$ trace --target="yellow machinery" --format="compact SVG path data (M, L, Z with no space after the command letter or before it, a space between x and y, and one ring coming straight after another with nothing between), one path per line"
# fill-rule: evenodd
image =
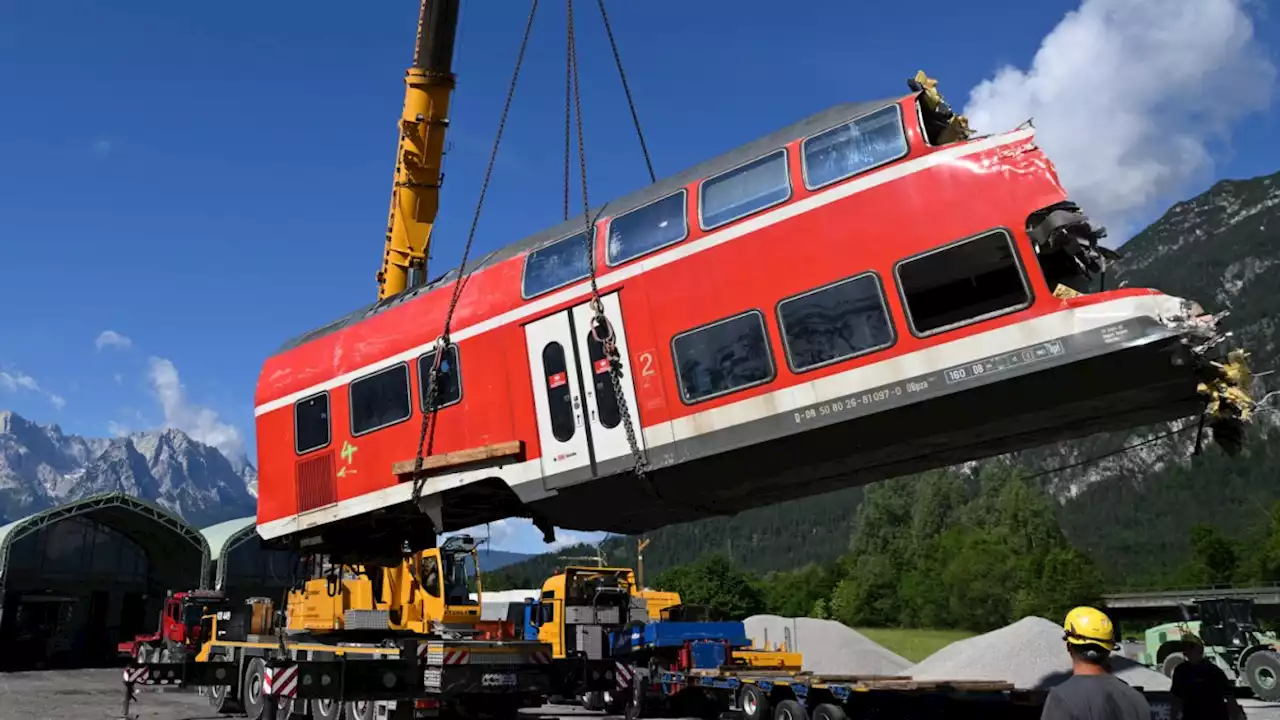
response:
M307 580L302 589L289 592L287 610L287 627L291 630L305 630L318 633L327 631L381 629L426 634L432 631L433 624L464 634L477 632L481 588L475 541L467 535L448 538L441 546L410 554L397 566L384 568L372 578L358 566L339 566L330 568L325 576Z
M405 74L406 89L400 123L395 172L382 265L377 275L379 301L394 296L409 288L425 283L431 232L437 215L440 189L444 177L441 170L449 105L455 79L451 69L460 0L422 0L413 64Z

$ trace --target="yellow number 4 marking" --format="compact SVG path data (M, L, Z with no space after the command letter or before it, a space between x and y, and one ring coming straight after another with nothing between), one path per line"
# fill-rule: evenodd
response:
M355 446L346 441L344 441L340 454L345 464L351 464L354 453L359 449Z

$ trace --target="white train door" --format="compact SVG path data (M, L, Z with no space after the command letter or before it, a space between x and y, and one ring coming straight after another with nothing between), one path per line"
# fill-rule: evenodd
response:
M632 450L602 344L611 330L623 365L621 389L639 449L644 448L618 294L614 292L601 297L608 326L593 333L595 317L587 302L528 324L525 329L538 422L543 475L550 477L582 468L582 472L552 479L549 487L572 484L597 474L614 472L631 464Z

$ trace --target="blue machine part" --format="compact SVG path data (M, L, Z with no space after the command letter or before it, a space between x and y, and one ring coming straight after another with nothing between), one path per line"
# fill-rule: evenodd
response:
M715 640L697 640L690 643L692 665L694 669L700 669L715 670L728 664L729 658L729 651L723 641Z
M657 621L647 623L641 632L639 626L620 633L618 640L630 640L626 644L633 648L644 647L682 647L686 641L708 640L728 643L733 648L750 647L752 643L747 636L743 622L728 621L716 622L685 622Z

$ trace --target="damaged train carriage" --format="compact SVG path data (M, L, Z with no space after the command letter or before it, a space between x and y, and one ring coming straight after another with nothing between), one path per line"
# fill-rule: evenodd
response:
M286 345L264 364L255 400L261 480L258 528L263 537L325 550L349 542L396 551L445 531L514 516L533 517L540 526L630 532L745 509L1074 437L1198 414L1212 394L1215 436L1226 440L1249 410L1235 364L1224 370L1222 335L1194 302L1142 288L1097 290L1097 275L1110 254L1098 244L1103 235L1068 198L1030 126L975 138L921 74L905 98L840 105L615 201L585 219L571 220L490 254L469 271L439 369L439 399L428 409L424 395L457 273L347 316ZM419 511L409 474L427 414L431 421ZM591 304L593 275L598 282L604 324Z

